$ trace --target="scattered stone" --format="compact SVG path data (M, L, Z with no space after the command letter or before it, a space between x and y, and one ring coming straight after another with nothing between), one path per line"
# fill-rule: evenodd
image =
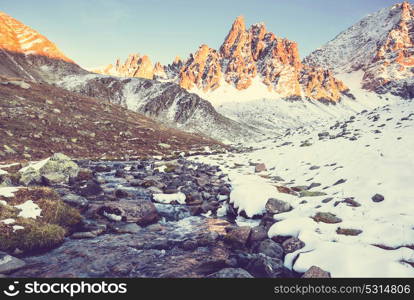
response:
M265 206L266 211L271 214L277 214L287 212L291 210L292 210L292 206L288 203L284 201L272 198L270 198L267 202Z
M267 231L265 227L260 225L252 228L251 231L249 240L250 244L252 244L256 242L259 242L268 238Z
M353 197L349 197L351 198L347 198L342 201L348 205L348 206L355 207L359 207L362 205L359 202L355 201Z
M249 238L251 231L251 227L247 226L242 226L244 227L231 227L225 230L228 230L227 234L224 236L224 240L232 246L236 248L241 248L245 246Z
M362 230L354 229L347 229L341 228L339 227L336 232L337 234L341 235L352 236L356 236L362 233L363 232Z
M319 212L312 218L317 222L321 222L331 224L339 223L342 222L342 219L331 213L327 212Z
M328 195L326 193L317 191L301 191L299 195L299 197L303 198L304 197L315 197Z
M120 200L116 202L109 202L104 205L99 209L99 213L104 216L111 218L115 221L119 221L121 220L130 223L136 223L139 225L144 226L158 221L159 217L158 211L154 205L151 201L143 200Z
M259 163L261 164L256 164L255 168L255 172L257 173L265 171L267 171L266 165L263 163Z
M87 183L79 187L77 191L79 195L86 197L95 196L100 194L104 191L103 190L99 184L94 181L88 181Z
M282 243L282 247L284 251L286 254L295 252L296 251L303 248L305 245L305 243L299 239L295 237L293 237L288 239Z
M333 184L334 186L345 183L347 180L345 179L341 179L339 180Z
M141 227L135 223L130 223L122 225L113 228L116 232L117 233L123 234L127 233L134 234L138 233L141 229Z
M257 254L256 256L252 256L246 268L249 272L251 274L255 277L260 278L281 278L286 277L287 269L285 268L282 260L275 258L271 258L263 254Z
M97 234L92 232L75 232L77 233L73 233L71 236L72 239L86 239L93 238L97 237Z
M372 201L377 203L381 202L385 200L385 197L383 195L379 194L375 194L372 198Z
M313 266L307 271L306 271L302 277L303 278L331 278L331 277L330 273L325 271L318 267L314 266Z
M82 209L86 208L89 204L88 200L85 198L81 196L73 194L67 194L62 197L62 200L66 203L74 207Z
M308 188L308 190L313 189L313 188L321 186L321 184L319 183L312 183Z
M328 203L334 199L331 197L324 199L320 202L324 203Z

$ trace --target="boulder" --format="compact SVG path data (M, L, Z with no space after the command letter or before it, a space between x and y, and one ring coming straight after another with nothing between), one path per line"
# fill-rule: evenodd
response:
M136 223L142 226L157 222L159 218L159 215L157 209L151 201L143 200L137 200L131 201L125 200L121 200L116 202L109 202L105 204L99 209L99 213L104 216L115 221L124 221L130 223Z
M228 231L224 238L226 242L233 246L234 247L238 248L243 247L245 246L249 238L251 231L251 227L247 226L242 226L244 227L231 227L227 229Z
M262 278L281 278L286 277L287 269L285 268L282 260L275 258L271 258L263 254L256 254L258 255L251 256L248 264L246 268L249 273L255 277Z
M295 252L296 251L304 247L305 245L305 243L299 239L295 237L292 237L283 242L282 245L283 249L286 254Z
M265 206L266 211L271 214L277 214L287 212L291 210L292 210L292 208L290 204L284 201L272 198L270 198L267 202Z
M87 207L89 203L87 199L81 196L74 194L67 194L62 197L62 199L65 203L70 205L74 207L82 209Z
M32 184L40 183L43 179L47 183L52 185L55 184L68 183L71 178L76 178L80 169L78 165L74 162L69 157L61 153L57 153L47 159L42 161L28 166L20 170L19 173L21 174L20 183L26 186Z
M257 173L265 171L267 171L266 165L263 163L259 163L261 164L256 164L255 167L255 172Z
M375 194L372 198L372 201L376 203L377 203L381 202L385 200L385 197L383 195L379 194Z
M331 213L325 212L319 212L312 218L317 222L321 222L331 224L339 223L342 222L342 219Z
M283 259L284 251L282 247L277 243L270 239L267 239L259 243L255 250L257 253L261 253L271 258Z

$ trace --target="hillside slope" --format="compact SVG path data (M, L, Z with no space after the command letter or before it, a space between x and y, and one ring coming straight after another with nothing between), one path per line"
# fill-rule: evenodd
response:
M157 155L176 155L181 152L202 151L204 147L221 148L221 144L209 138L188 134L181 131L165 127L141 114L128 110L117 105L107 103L99 99L80 95L51 85L7 78L0 75L0 160L4 161L25 159L30 160L44 158L56 152L61 152L75 158L104 158L108 159L142 157Z

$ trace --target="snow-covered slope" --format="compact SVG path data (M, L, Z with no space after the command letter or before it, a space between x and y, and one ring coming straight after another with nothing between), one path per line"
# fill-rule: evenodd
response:
M290 211L273 216L277 221L268 232L268 236L295 236L305 243L305 247L285 256L285 265L299 272L303 272L315 265L331 273L333 277L414 277L414 248L414 210L412 176L414 164L414 103L410 101L394 101L386 105L359 113L342 122L320 124L319 128L304 128L290 131L285 137L254 144L255 151L224 156L200 157L193 159L219 165L228 173L233 185L230 202L241 211L245 211L249 217L262 214L268 199L272 197L287 202L294 208ZM267 171L255 173L255 163L265 163ZM244 222L240 216L237 221Z
M143 113L168 125L174 127L187 131L206 135L224 142L242 142L248 140L255 140L263 136L260 130L248 125L239 123L223 116L216 111L212 105L195 94L190 93L176 84L169 82L162 82L140 78L122 78L94 74L66 76L56 84L66 89L109 101L113 103L119 104L131 110Z
M382 94L390 92L396 95L408 98L414 98L413 84L414 48L414 10L408 2L403 2L369 15L337 36L332 40L306 57L303 62L310 65L329 69L338 74L363 71L362 82L364 89Z

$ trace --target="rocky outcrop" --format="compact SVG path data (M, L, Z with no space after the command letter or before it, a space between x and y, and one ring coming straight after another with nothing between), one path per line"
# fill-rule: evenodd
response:
M254 24L247 30L243 17L238 17L233 24L231 29L219 51L210 48L203 44L196 53L191 55L180 71L176 75L181 86L189 90L196 88L204 92L213 91L223 86L224 82L234 87L238 90L245 90L251 87L256 77L268 87L269 92L277 93L280 97L292 99L306 98L316 100L332 102L340 101L343 96L348 94L349 89L339 80L335 78L332 73L325 70L309 67L301 63L296 43L276 36L267 30L264 24Z
M218 52L206 45L202 45L194 55L191 55L189 59L182 68L179 76L180 86L188 90L190 90L195 87L200 88L204 91L213 90L219 87L222 75L220 63L220 56Z
M57 153L50 157L35 164L30 165L20 170L19 172L21 176L20 183L26 186L30 184L40 183L43 181L49 184L68 183L71 178L74 178L78 175L79 169L78 165L72 161L69 157L61 153Z
M395 95L405 98L414 98L413 68L414 64L414 10L407 1L381 10L366 17L340 34L336 38L312 53L304 59L304 63L314 66L327 68L337 73L349 73L360 71L364 74L361 84L364 89L382 94L390 92Z

